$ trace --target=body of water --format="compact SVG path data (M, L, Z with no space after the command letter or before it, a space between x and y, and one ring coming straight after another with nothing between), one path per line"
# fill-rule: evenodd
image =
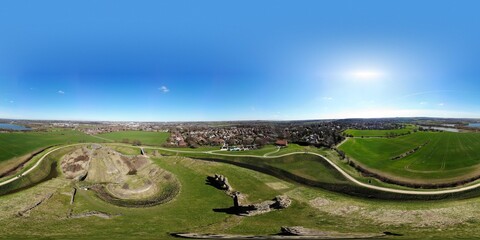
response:
M442 127L425 126L424 126L419 126L427 129L432 129L437 130L449 132L459 132L459 129L454 128Z
M480 123L469 123L468 127L480 128Z
M0 129L17 130L29 130L31 129L23 126L12 124L8 124L0 123Z

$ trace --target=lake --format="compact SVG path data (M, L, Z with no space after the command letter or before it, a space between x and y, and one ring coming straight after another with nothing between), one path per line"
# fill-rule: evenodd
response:
M432 129L441 131L452 132L459 132L459 130L455 128L442 127L426 126L421 126L421 125L419 126L427 129Z
M23 126L12 124L8 124L0 123L0 129L17 130L29 130L31 129Z
M468 127L480 128L480 123L469 123Z

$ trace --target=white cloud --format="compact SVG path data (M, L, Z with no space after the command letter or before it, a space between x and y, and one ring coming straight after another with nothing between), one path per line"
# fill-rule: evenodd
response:
M425 101L423 101L418 104L423 105L427 105L429 103Z
M169 89L165 86L161 86L161 87L157 89L164 93L167 93L171 90Z
M61 94L65 94L65 92L61 90L60 89L57 93Z
M333 100L333 97L323 97L322 99L326 101L330 101Z
M438 106L442 107L446 104L443 103L439 103Z

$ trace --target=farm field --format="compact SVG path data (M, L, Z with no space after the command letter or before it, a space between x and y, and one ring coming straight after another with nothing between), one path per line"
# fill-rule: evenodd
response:
M346 134L351 135L354 137L385 137L389 135L390 134L394 134L399 135L411 133L416 127L412 125L407 125L406 127L401 129L385 130L364 130L352 129L348 129L343 132Z
M16 157L19 157L31 152L51 145L81 142L99 142L100 140L78 131L68 130L64 131L36 132L26 132L4 133L0 133L0 162Z
M279 179L269 175L227 164L201 161L178 156L164 157L150 157L155 165L174 174L180 182L182 189L175 199L165 204L144 208L129 208L116 206L97 198L93 192L88 190L78 189L74 202L70 204L71 183L60 175L33 187L16 193L0 196L0 223L2 227L0 238L23 239L37 239L40 232L44 238L67 239L90 238L129 239L174 239L169 233L183 232L230 234L273 235L279 233L281 226L302 226L338 234L381 234L386 231L404 235L402 238L443 237L478 237L478 224L480 220L480 203L475 199L430 202L416 201L386 201L371 199L361 199L301 185ZM232 199L223 192L205 183L206 176L216 173L225 175L234 189L246 195L246 202L254 203L270 199L280 194L288 196L293 202L289 208L251 217L244 217L226 213L221 210L232 206ZM74 216L95 211L113 216L108 218L94 216L73 218L65 218L70 211ZM18 217L17 212L25 210L46 196L52 196L24 215ZM294 159L285 158L271 163L279 166L283 164L295 163ZM323 174L320 168L310 174ZM298 165L297 170L305 167ZM54 156L60 158L61 154Z
M164 143L165 143L168 138L170 134L166 132L157 132L135 131L118 131L120 132L115 132L99 134L95 136L117 142L126 142L131 143L136 140L140 141L142 145L154 145L159 146Z
M472 133L428 132L419 132L394 138L351 138L340 147L347 155L357 161L363 167L365 167L374 172L393 179L419 183L442 183L462 180L476 176L480 174L480 134ZM406 153L418 147L420 148L414 152ZM392 160L394 157L399 159Z

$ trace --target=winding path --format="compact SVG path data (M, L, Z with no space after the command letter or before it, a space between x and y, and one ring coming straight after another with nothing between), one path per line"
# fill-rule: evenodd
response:
M38 167L43 160L50 154L58 150L69 147L79 145L86 144L84 143L80 143L78 144L72 144L59 147L57 147L49 151L45 154L36 162L34 166L33 166L29 169L14 177L2 182L0 182L0 186L2 186L14 181L26 175L32 171L37 167Z
M456 193L471 190L480 187L480 183L475 184L458 188L454 188L442 190L406 190L383 187L372 185L365 183L359 181L346 172L332 161L325 156L317 153L309 152L293 152L280 155L272 156L265 156L242 154L229 154L219 153L215 151L194 151L178 150L166 148L158 147L143 146L139 148L148 149L155 149L179 153L201 153L220 156L245 157L250 157L264 159L269 159L276 158L298 154L310 154L315 155L322 158L326 161L332 166L347 179L357 185L367 188L385 192L413 195L436 195L443 194ZM0 186L2 186L18 179L34 170L48 155L58 150L68 147L79 145L87 144L89 143L79 143L77 144L72 144L59 147L50 150L39 159L36 164L26 171L17 176L0 183ZM121 144L114 144L116 145L125 146Z

